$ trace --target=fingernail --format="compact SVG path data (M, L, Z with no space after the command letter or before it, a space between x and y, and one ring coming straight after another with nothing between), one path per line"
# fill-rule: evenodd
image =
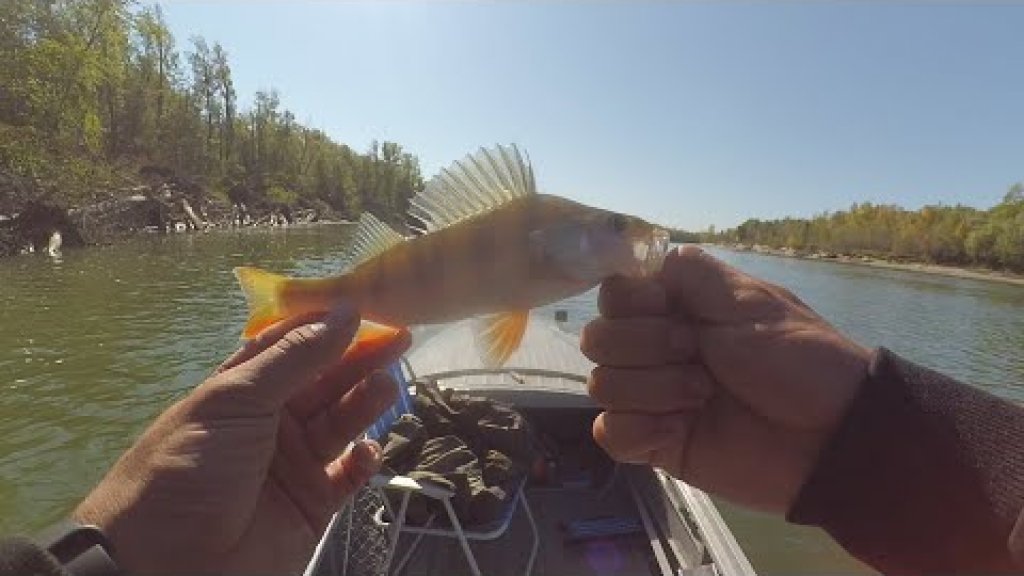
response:
M382 461L382 450L380 446L376 441L370 440L363 440L359 442L361 445L367 452L370 457L370 462L375 468Z

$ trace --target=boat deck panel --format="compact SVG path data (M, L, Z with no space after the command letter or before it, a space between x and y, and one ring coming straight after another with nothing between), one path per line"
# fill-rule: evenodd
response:
M580 395L586 395L585 380L595 365L580 352L577 337L562 330L549 322L531 321L528 325L522 344L511 356L503 368L509 372L485 375L461 375L445 378L442 385L465 391L502 389L539 390ZM486 370L478 352L471 321L464 321L451 326L413 350L407 358L417 376ZM545 371L576 375L577 379L536 374L540 371Z

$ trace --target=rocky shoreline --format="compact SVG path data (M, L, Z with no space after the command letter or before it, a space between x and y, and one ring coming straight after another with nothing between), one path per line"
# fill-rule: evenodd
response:
M766 255L836 263L915 272L961 278L991 281L1024 286L1024 275L1001 271L978 268L968 268L920 262L908 262L889 260L863 255L842 254L827 252L798 251L792 248L776 248L760 245L728 244L710 244L713 246L737 252L752 252Z
M163 234L184 233L225 228L286 226L325 222L345 222L333 215L322 215L314 209L287 211L250 210L243 205L226 206L214 205L195 208L187 200L168 202L139 195L67 210L43 203L32 203L19 213L12 215L0 215L0 257L29 253L58 251L62 248L109 244L140 234L153 233Z
M68 208L36 197L19 203L15 208L8 206L8 213L0 212L0 257L27 253L58 252L63 248L107 244L145 233L184 233L222 228L282 226L323 222L345 222L343 218L325 205L318 208L296 208L283 205L248 206L244 203L212 199L199 187L171 178L116 191L105 198L85 206Z

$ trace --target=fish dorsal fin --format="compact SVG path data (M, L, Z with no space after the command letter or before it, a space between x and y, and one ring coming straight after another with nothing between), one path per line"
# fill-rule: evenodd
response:
M422 191L410 200L409 215L420 222L418 232L427 233L442 229L469 218L495 209L515 199L536 193L534 177L528 158L523 156L515 145L505 146L499 145L492 149L481 148L476 154L471 154L444 169L427 183Z
M528 323L529 310L507 312L475 319L474 325L474 334L479 353L484 364L488 368L497 368L503 365L520 345Z
M346 263L350 269L382 253L397 244L403 242L405 238L386 224L368 212L364 212L359 218L358 225Z

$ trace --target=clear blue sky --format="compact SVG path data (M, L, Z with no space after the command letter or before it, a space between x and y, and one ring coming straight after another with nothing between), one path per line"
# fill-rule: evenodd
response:
M933 202L987 207L997 202L1010 184L1024 178L1024 5L798 2L662 3L475 3L193 2L164 3L165 13L181 48L197 33L222 44L229 53L236 86L245 107L257 89L275 87L297 118L362 151L372 138L395 140L420 157L426 175L484 144L515 141L529 150L542 191L692 229L731 226L749 217L808 215L866 200L916 207Z

